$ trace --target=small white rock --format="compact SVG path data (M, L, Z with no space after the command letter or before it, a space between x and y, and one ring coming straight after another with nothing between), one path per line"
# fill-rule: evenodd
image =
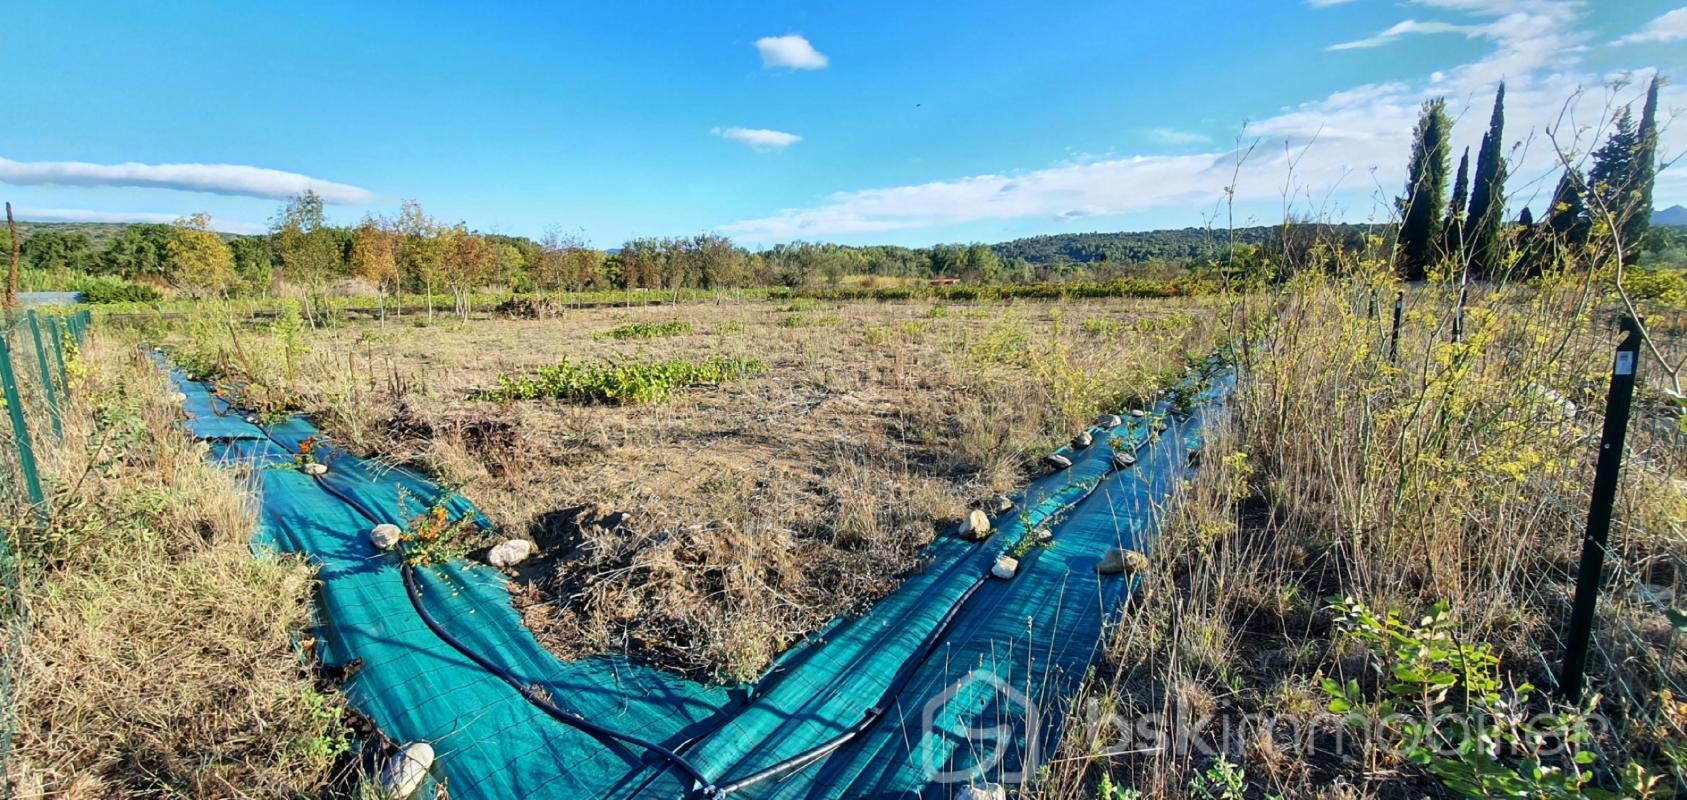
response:
M422 785L435 758L435 754L431 745L425 742L417 742L406 745L389 763L383 773L381 783L384 791L397 798L406 798L412 794Z
M402 531L397 525L389 523L383 523L375 526L370 533L370 541L377 549L384 550L390 549L398 544L402 536Z
M1134 418L1142 418L1146 416L1146 412L1142 409L1133 409L1128 413Z
M254 415L247 415L242 419L249 424L257 424L258 418Z
M1128 451L1116 451L1112 459L1113 466L1117 469L1124 469L1136 464L1137 460L1134 454Z
M1058 453L1045 456L1044 463L1057 470L1062 470L1070 468L1072 464L1071 460L1067 457Z
M1156 420L1151 427L1153 431L1157 433L1166 431L1169 428L1166 422L1162 420Z
M989 501L989 507L992 513L998 515L1004 514L1013 510L1015 506L1014 502L1005 495L998 494L992 496Z
M1136 551L1124 548L1111 548L1097 565L1097 572L1104 574L1137 573L1144 571L1148 568L1148 560L1144 555Z
M998 557L992 566L991 573L994 577L1005 580L1011 579L1015 576L1019 561L1014 558L1006 556Z
M982 783L977 785L964 788L956 795L956 800L1006 800L1006 789L1000 785L995 783Z
M320 476L326 474L328 470L327 465L317 462L310 462L302 465L301 469L305 474L313 476Z
M1573 419L1578 411L1575 403L1556 391L1537 383L1531 385L1531 394L1543 404L1554 407L1562 418L1566 420Z
M1108 429L1119 427L1123 422L1120 416L1113 414L1104 414L1097 420L1097 426Z
M188 398L185 393L178 391L173 394L171 398L172 402L178 405L185 404Z
M1054 534L1047 528L1039 528L1034 531L1033 535L1034 541L1040 543L1047 542L1053 539Z
M524 539L512 539L494 546L488 551L487 560L490 565L500 568L506 568L516 565L530 557L533 553L534 547L533 543Z
M983 510L975 509L970 511L959 530L960 535L976 539L984 539L990 534L991 526L989 517Z
M1089 447L1093 442L1093 436L1087 429L1078 433L1072 440L1071 444L1074 449L1083 449Z

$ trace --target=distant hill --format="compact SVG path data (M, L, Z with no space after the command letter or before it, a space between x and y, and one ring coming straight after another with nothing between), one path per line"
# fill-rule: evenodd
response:
M1139 263L1151 261L1181 261L1198 259L1221 252L1232 243L1257 245L1278 242L1285 234L1284 226L1273 225L1230 229L1189 228L1136 232L1095 232L1034 236L996 244L991 247L1002 258L1022 258L1036 265L1069 262L1086 263L1104 260L1115 263ZM1392 231L1392 225L1296 224L1288 234L1297 242L1328 240L1359 244L1365 234L1386 235Z
M133 223L59 222L39 222L17 221L20 237L27 240L32 231L52 230L67 234L78 233L88 237L96 250L103 249L107 242L115 238ZM4 220L0 220L0 229L3 229Z
M1687 226L1687 207L1677 204L1667 208L1655 211L1651 218L1651 224L1662 226Z

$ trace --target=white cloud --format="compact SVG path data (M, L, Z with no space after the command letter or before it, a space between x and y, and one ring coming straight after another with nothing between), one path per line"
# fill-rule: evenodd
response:
M1481 26L1461 25L1443 22L1421 22L1414 20L1406 20L1396 24L1376 35L1368 38L1330 45L1325 49L1333 51L1370 48L1385 45L1405 35L1456 33L1472 38L1483 34L1484 30Z
M316 192L328 204L363 204L373 200L373 193L359 187L319 179L291 172L243 165L219 164L147 164L132 162L117 164L98 164L83 162L21 162L0 158L0 182L18 185L97 186L115 186L168 189L271 199L287 199L308 189Z
M721 128L716 126L710 133L722 138L742 143L759 152L765 152L783 149L801 141L802 136L782 131L736 127Z
M1305 4L1314 8L1326 8L1353 2L1353 0L1305 0Z
M188 213L104 211L81 209L50 209L20 208L15 210L15 215L20 221L41 222L133 223L171 224ZM266 226L247 223L223 222L213 218L211 228L222 232L246 234L261 233L267 230Z
M1618 45L1641 43L1658 43L1671 42L1687 39L1687 6L1666 13L1643 26L1639 31L1616 40L1611 44Z
M761 56L765 69L783 68L809 70L815 70L824 68L829 65L827 57L814 48L812 44L802 35L790 34L785 36L771 37L764 37L755 41L755 46Z
M1156 142L1167 145L1194 145L1211 143L1211 137L1203 133L1178 129L1169 127L1156 127L1145 131L1146 136Z
M1502 78L1507 83L1505 152L1512 165L1508 187L1514 204L1543 204L1561 171L1544 131L1563 122L1559 135L1574 152L1587 153L1611 104L1631 102L1645 86L1639 74L1617 96L1599 90L1610 78L1588 71L1580 61L1587 39L1579 3L1535 0L1523 11L1503 0L1417 0L1417 4L1472 14L1491 48L1474 61L1437 70L1419 80L1353 86L1249 124L1243 140L1261 142L1238 170L1235 152L1228 146L1204 148L1198 154L1111 154L1098 160L1067 161L1038 169L982 174L910 185L836 192L810 204L723 226L724 232L749 241L764 242L1029 219L1061 219L1128 214L1163 208L1212 211L1233 185L1237 201L1279 207L1285 196L1300 212L1318 214L1337 206L1345 219L1387 218L1404 177L1412 130L1421 103L1431 97L1446 97L1457 120L1453 153L1477 145L1486 125L1495 87ZM1659 174L1659 206L1680 201L1687 192L1687 169ZM1664 152L1687 150L1687 126L1664 126ZM1687 107L1687 91L1670 86L1660 107Z

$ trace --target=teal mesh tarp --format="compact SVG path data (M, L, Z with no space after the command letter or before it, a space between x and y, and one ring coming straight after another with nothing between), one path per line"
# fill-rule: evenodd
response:
M1106 621L1120 609L1130 578L1097 575L1094 566L1109 546L1146 549L1158 508L1173 496L1202 421L1168 414L1163 406L1115 430L1093 429L1095 445L1068 454L1074 466L1034 481L983 544L943 535L931 546L923 568L862 616L842 619L787 653L753 686L707 686L615 657L560 661L538 645L513 609L502 574L472 562L416 572L423 610L463 645L557 705L602 726L677 750L715 784L727 785L854 732L854 737L816 761L741 790L746 798L948 797L966 782L1019 779L1053 750L1065 704L1093 659ZM367 531L378 522L405 523L441 491L415 472L368 462L320 444L315 453L330 471L318 479L292 468L299 442L318 433L302 419L264 427L241 418L203 386L175 372L194 434L210 443L215 458L254 466L261 503L260 546L306 556L321 569L316 636L324 666L347 673L347 699L397 742L429 740L439 755L434 772L455 798L700 797L701 789L654 752L587 734L550 716L431 631L409 601L396 559L370 546ZM1052 542L1024 551L1014 580L987 579L992 562L1040 527L1053 532ZM1138 453L1139 464L1121 471L1111 468L1115 442ZM1152 437L1147 426L1164 415L1169 430ZM479 514L458 498L453 514ZM1203 396L1202 408L1222 393L1215 388Z

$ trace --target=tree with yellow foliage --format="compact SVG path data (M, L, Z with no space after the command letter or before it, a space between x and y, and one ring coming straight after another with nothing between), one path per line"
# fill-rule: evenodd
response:
M380 323L384 328L385 312L385 298L389 290L397 287L400 276L397 257L399 237L396 227L382 216L370 215L364 218L353 233L351 252L352 267L356 275L375 284L379 293L379 313Z
M175 263L174 278L176 283L187 292L196 296L222 295L238 282L233 251L220 235L210 228L210 216L204 212L176 219L173 234L168 243L168 250Z

